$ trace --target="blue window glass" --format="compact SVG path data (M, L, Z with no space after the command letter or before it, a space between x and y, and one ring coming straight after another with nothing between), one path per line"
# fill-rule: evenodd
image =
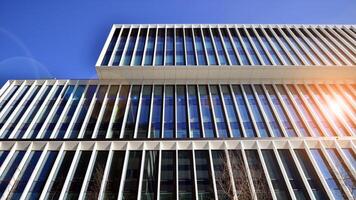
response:
M337 28L330 29L328 28L323 30L329 33L328 34L333 36L334 39L338 39L336 40L341 44L343 44L343 47L347 49L349 53L353 55L355 58L356 54L351 47L354 45L353 41L347 37L343 35L341 30ZM342 39L341 41L339 38L340 36Z
M41 155L42 151L32 151L27 159L25 164L21 170L21 171L15 182L12 187L8 197L6 198L11 199L20 199L20 198L33 171Z
M213 122L212 110L211 105L210 99L208 94L208 90L207 86L199 86L200 99L202 115L203 119L202 118L204 129L205 137L207 138L211 138L215 137L215 126Z
M153 138L159 138L161 137L162 121L162 117L163 111L162 113L163 105L163 86L159 86L158 84L158 86L154 86L154 96L153 103L151 124L150 137Z
M351 164L354 169L356 169L356 156L353 150L352 149L344 148L342 150L345 155L346 156L348 160Z
M105 138L109 125L112 113L119 88L119 86L117 85L111 85L107 96L106 106L104 112L98 131L97 136L97 138Z
M279 137L283 137L283 134L276 117L266 96L261 85L254 85L257 95L261 103L261 105L266 115L270 126L273 132L274 136Z
M205 42L205 45L208 57L209 63L211 65L218 65L217 59L216 57L214 48L212 39L210 34L210 30L208 28L204 28L203 31L204 38Z
M120 63L121 58L125 47L126 42L129 32L129 28L124 28L118 40L117 48L115 54L114 53L113 65L119 65Z
M95 97L95 102L94 107L92 111L84 133L84 138L90 138L94 137L92 135L94 131L95 126L100 112L102 106L108 86L106 85L101 85L98 90Z
M177 97L176 101L177 107L177 138L187 138L189 137L188 132L188 125L187 118L188 120L187 111L187 107L186 102L187 104L186 94L186 90L185 86L181 85L177 85L179 86L176 86L176 91Z
M184 42L183 33L183 29L179 28L177 29L176 30L176 44L175 42L176 48L176 65L185 65L185 53Z
M15 152L11 158L5 169L0 177L0 194L2 195L10 182L13 175L17 169L21 161L25 154L25 151L15 151Z
M270 136L270 134L267 128L267 126L264 120L260 109L255 96L254 95L252 89L250 85L243 85L244 90L248 101L258 129L260 134L260 137L266 137Z
M219 89L218 86L214 85L211 85L210 88L211 95L214 112L215 116L214 117L217 127L218 133L220 138L227 138L229 133L228 134L228 129L225 116L224 113L222 102Z
M194 31L194 36L195 40L196 48L198 59L198 65L207 65L207 61L205 53L204 45L203 43L201 30L197 28L195 28Z
M342 180L345 184L350 193L355 197L356 195L356 191L355 189L356 183L355 179L353 179L352 171L350 171L346 165L346 163L342 160L340 155L336 149L329 148L328 150L327 148L327 152L331 158L340 175L341 175L341 182Z
M328 199L327 196L326 192L323 187L321 182L306 152L302 149L294 149L295 153L299 162L311 188L313 192L315 199L321 200L326 199Z
M158 178L159 162L159 151L146 151L145 156L142 184L141 193L141 199L143 200L147 200L156 199L157 195Z
M296 53L289 44L286 39L282 34L277 28L275 28L273 29L276 34L280 40L283 44L286 49L293 58L297 65L302 65L302 61L301 60Z
M310 199L305 186L302 180L300 173L299 173L297 168L289 151L290 150L284 149L280 149L279 148L278 153L280 157L284 168L288 177L288 180L290 183L294 193L297 199L305 200L309 200Z
M278 41L270 30L271 29L265 29L265 30L267 34L270 38L275 48L279 53L282 57L284 61L287 65L293 65L292 61L290 59L286 53L283 49Z
M67 104L69 99L74 91L75 87L75 85L69 85L66 89L64 93L62 95L59 100L60 102L58 106L59 107L53 108L55 109L55 113L54 114L51 118L49 122L46 126L44 133L43 138L50 138L56 125L59 120L60 117L63 112L64 109ZM47 115L46 117L48 117Z
M7 104L17 91L18 90L20 86L19 85L15 85L11 87L11 88L0 102L0 113L2 110Z
M214 171L216 184L218 198L221 199L228 199L233 196L231 181L228 173L227 170L229 170L225 153L223 150L212 150L211 152Z
M280 95L282 100L286 106L286 110L287 108L298 129L301 134L305 137L310 136L310 134L306 128L305 124L304 123L294 107L287 93L282 85L276 85L277 91Z
M313 136L323 136L321 129L316 124L314 121L314 120L311 115L308 111L305 104L304 103L298 93L294 86L295 85L288 85L288 89L291 93L291 94L295 101L297 105L300 109L303 115L303 118L307 121L309 125L312 129L314 133Z
M264 62L265 65L270 65L272 64L269 59L261 44L258 39L253 30L253 29L250 28L246 30L248 31L248 32L252 41L251 43L253 42L258 52L262 58Z
M15 134L15 137L18 138L22 138L25 133L36 115L41 107L43 106L45 100L48 96L49 93L53 87L54 86L44 86L46 87L45 90L41 95L34 103L33 107L30 112L26 117L20 126Z
M139 29L136 28L132 29L128 40L128 43L124 58L123 59L123 65L130 65L133 53L135 46L136 41L138 32L138 30Z
M27 194L26 199L38 199L40 196L46 182L48 178L50 172L57 157L58 153L58 151L49 151L46 155L44 160L43 163L39 169L37 174L35 178L31 184L31 186Z
M126 122L124 132L124 138L133 138L134 136L135 126L137 119L138 103L139 105L140 96L141 86L135 85L133 87L132 85L131 92L129 102L129 108Z
M0 167L1 167L6 158L9 153L9 151L0 151Z
M223 65L227 65L229 64L227 59L227 55L225 53L224 47L220 36L219 29L215 28L213 28L212 31L214 41L216 46L216 50L219 57L220 64Z
M84 179L88 166L89 162L91 157L92 151L82 151L78 162L73 176L71 180L69 181L68 185L69 189L67 190L65 194L66 198L71 199L78 199L79 195Z
M312 154L312 155L316 162L318 167L323 175L324 180L325 179L327 184L333 195L335 199L347 199L346 195L342 189L341 185L340 184L332 170L330 166L327 162L326 159L322 153L320 149L312 149L310 150Z
M146 51L144 61L144 65L153 65L153 59L155 44L156 33L156 29L152 28L150 28L147 42L146 47Z
M214 190L213 190L211 169L210 165L209 152L205 150L196 150L195 152L196 174L198 190L198 198L199 200L208 199L214 199Z
M112 138L120 138L120 133L122 126L122 122L124 117L126 106L128 99L128 95L130 87L131 86L125 85L124 85L120 87L119 98L117 106L117 110L115 114L115 116L111 129L112 134Z
M96 156L95 163L93 167L91 176L90 177L89 182L87 186L87 190L85 193L85 199L98 199L98 198L103 177L107 159L109 151L98 151L97 155Z
M5 123L9 118L15 109L19 104L24 97L26 93L27 93L30 88L30 85L25 85L17 95L12 101L7 109L3 112L1 117L0 120L0 129L2 128Z
M272 199L270 191L267 183L266 176L263 169L257 150L247 150L245 151L248 165L250 169L250 172L251 176L255 189L256 194L258 199Z
M294 47L300 54L304 59L307 65L311 65L313 64L311 60L310 59L309 55L305 52L305 48L299 45L291 34L284 28L282 30L284 33L288 38L291 43Z
M36 85L35 88L33 88L26 100L20 105L15 113L15 115L13 115L12 119L5 129L1 136L3 138L8 138L16 126L27 110L27 109L33 101L40 89L40 86Z
M170 28L168 30L167 28L166 45L166 54L165 65L174 65L175 61L174 60L174 51L175 53L174 44L174 29Z
M311 111L311 112L316 114L324 129L327 132L328 136L335 136L336 134L327 121L319 108L316 104L316 103L309 93L304 85L298 85L298 89L299 88L301 92L301 96L303 96L306 101L310 105Z
M252 123L252 120L247 107L242 91L239 85L233 85L233 91L237 102L237 106L239 110L240 113L243 126L244 126L245 132L246 137L256 137L257 135Z
M233 43L230 39L228 32L229 31L225 28L223 28L222 27L221 32L226 49L227 53L228 53L229 57L231 63L229 64L236 65L240 65L238 58L233 47Z
M138 123L137 138L147 138L148 136L148 129L150 113L151 99L152 90L152 86L148 86L146 84L143 88L141 100L141 107L139 121Z
M183 151L178 151L178 176L179 199L193 199L195 198L194 179L194 175L192 151L191 151L181 150Z
M147 33L147 29L145 28L141 28L140 31L136 52L135 51L134 65L137 66L142 64L144 50L146 38Z
M295 137L297 136L296 132L293 127L287 116L285 111L282 106L281 102L279 100L275 91L274 90L272 85L266 85L266 89L268 94L269 95L273 105L275 108L282 123L289 137Z
M241 137L243 136L241 127L239 121L238 115L237 114L236 109L234 105L233 99L231 95L230 87L227 85L222 85L221 88L222 93L224 100L227 114L227 118L228 117L233 137Z
M174 97L174 86L165 86L165 97L164 104L165 102L164 113L164 132L163 137L166 138L171 138L175 137L175 124Z
M103 194L105 200L106 199L117 199L118 193L120 186L122 173L124 160L125 158L125 152L123 151L114 151L107 180Z
M161 169L160 190L160 199L164 200L175 199L176 199L176 151L170 151L172 150L168 151L162 151L161 162Z
M64 87L65 86L61 85L57 87L55 92L53 96L49 99L48 103L44 105L43 111L41 112L37 121L35 121L33 126L29 132L29 137L32 139L36 138L40 130L48 116L55 103L58 98Z
M231 35L236 48L241 59L242 64L245 65L250 65L250 63L247 57L247 53L246 53L244 48L243 47L239 37L235 28L230 28L229 30Z
M112 54L117 40L121 29L120 28L116 28L114 33L112 37L108 47L106 51L101 65L106 66L104 65L108 65Z
M188 87L188 94L189 108L190 126L191 136L194 138L198 138L202 137L201 122L200 116L199 113L200 113L199 106L198 98L197 94L197 90L196 86L192 85L191 85L189 86Z
M184 30L186 45L187 63L187 65L196 65L195 50L194 44L193 41L193 36L192 29L188 28L185 28Z
M159 27L157 36L158 36L157 40L155 56L155 65L158 66L162 66L164 64L164 60L165 42L165 29Z
M86 114L88 113L89 107L97 87L96 85L89 85L83 98L84 98L83 101L80 111L77 117L74 121L72 128L70 131L70 133L69 137L72 138L77 138L80 130L84 121Z
M70 123L76 109L78 105L85 88L85 85L79 85L75 91L70 103L70 105L67 112L62 119L62 121L58 132L56 138L63 138Z
M256 65L261 65L261 63L257 55L257 51L256 53L255 50L254 50L252 45L245 31L243 30L245 29L239 28L238 30L241 36L242 40L243 41L247 51L249 54L255 66Z
M256 29L258 35L261 39L265 47L272 58L275 64L277 65L281 65L281 61L277 54L276 53L266 37L263 32L262 29L258 28L259 29Z
M321 46L317 44L307 32L302 29L298 29L301 33L305 37L308 42L312 44L312 45L317 51L316 53L322 54L321 55L326 61L327 59L327 63L324 64L337 64L330 58L331 57L327 55L321 47Z
M54 177L53 181L51 181L46 198L49 199L59 199L60 194L65 181L71 165L75 152L76 151L66 151L59 167Z
M291 199L285 182L282 173L280 169L276 158L273 152L273 150L262 150L262 153L264 161L265 161L269 177L272 183L275 194L278 200L279 199Z

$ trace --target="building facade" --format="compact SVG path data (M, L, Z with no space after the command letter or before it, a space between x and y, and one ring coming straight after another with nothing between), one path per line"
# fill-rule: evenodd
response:
M98 80L9 80L0 90L0 189L1 199L184 199L330 199L356 199L356 100L356 26L351 25L143 25L113 25L96 64Z

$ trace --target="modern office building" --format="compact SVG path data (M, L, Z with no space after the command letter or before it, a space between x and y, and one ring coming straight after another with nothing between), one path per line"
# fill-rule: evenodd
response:
M113 25L96 64L98 80L9 80L0 91L0 199L143 199L147 200L190 199L240 199L291 199L295 200L356 199L356 25L350 25L182 25Z

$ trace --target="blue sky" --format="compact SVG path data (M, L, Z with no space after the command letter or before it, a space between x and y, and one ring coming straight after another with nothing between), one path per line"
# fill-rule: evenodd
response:
M26 1L10 0L0 0L0 85L9 79L29 79L52 78L62 79L89 78L96 78L94 66L105 40L113 23L149 23L153 24L162 23L268 23L301 23L356 24L356 0L350 0L208 0L95 0L78 1L72 0L53 1L37 0Z

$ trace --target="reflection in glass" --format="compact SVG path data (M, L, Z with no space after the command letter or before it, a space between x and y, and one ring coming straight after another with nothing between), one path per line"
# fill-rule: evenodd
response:
M160 198L161 200L165 200L176 199L176 151L162 151L161 170L160 191Z
M157 195L157 188L158 184L157 180L158 178L158 174L159 160L158 162L159 157L158 156L159 152L157 151L146 151L145 155L145 159L143 175L141 197L142 200L147 200L156 199Z
M208 199L214 199L214 194L211 171L209 155L209 152L206 150L196 150L195 153L196 168L198 191L198 198L199 200Z

